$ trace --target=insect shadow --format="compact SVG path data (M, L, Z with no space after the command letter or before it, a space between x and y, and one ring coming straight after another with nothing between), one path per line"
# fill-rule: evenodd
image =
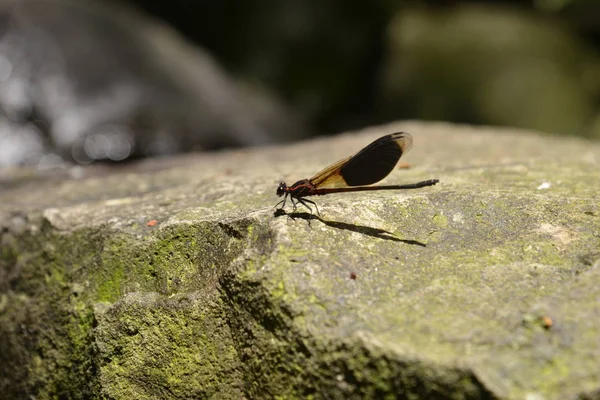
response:
M329 220L323 219L322 217L306 212L296 212L288 213L281 209L277 209L274 213L275 218L285 215L292 219L300 218L307 221L310 227L311 221L316 220L330 227L342 230L346 230L381 239L405 243L406 244L423 247L427 247L425 243L416 240L406 239L401 239L396 237L392 233L382 229L361 225Z

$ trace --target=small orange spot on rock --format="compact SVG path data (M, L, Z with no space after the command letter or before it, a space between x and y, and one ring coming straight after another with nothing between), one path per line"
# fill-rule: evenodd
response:
M148 227L152 227L156 225L159 222L155 219L148 221L147 224Z
M542 324L545 329L550 329L553 325L553 320L548 316L542 316L541 318Z

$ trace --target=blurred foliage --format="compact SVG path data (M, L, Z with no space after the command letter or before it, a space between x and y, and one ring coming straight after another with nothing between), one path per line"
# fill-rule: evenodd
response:
M174 0L167 3L133 0L140 6L171 23L191 39L212 52L229 71L246 79L260 81L272 87L302 115L319 126L337 129L343 120L370 108L378 78L377 71L382 61L382 51L385 45L385 28L394 15L384 1L362 2L347 2L343 0L258 0L250 2L190 2L186 0Z
M251 2L209 2L129 0L138 6L170 23L195 42L211 51L230 72L248 81L256 80L270 87L318 130L330 132L400 118L439 119L472 123L510 125L556 132L600 137L600 70L599 59L600 37L600 0L397 1L349 2L342 0L259 0Z
M382 97L386 115L411 117L520 126L550 132L565 132L583 134L589 129L596 110L595 98L600 94L600 61L592 49L564 30L559 23L540 18L529 13L475 6L467 6L444 11L419 9L406 10L390 26L390 51L382 87ZM403 106L402 110L395 109L399 103Z
M441 120L479 124L505 125L600 138L600 0L380 0L356 2L341 0L257 0L249 2L126 0L0 0L0 166L27 163L52 168L66 161L85 163L103 160L121 161L125 159L231 146L244 146L296 139L310 132L331 133L399 119Z

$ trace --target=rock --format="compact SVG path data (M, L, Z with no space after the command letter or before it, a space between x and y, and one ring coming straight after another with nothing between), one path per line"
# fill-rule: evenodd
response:
M210 149L225 146L247 146L298 138L305 133L297 118L264 88L249 83L237 84L206 51L187 42L173 30L141 13L116 2L65 0L48 1L28 0L5 0L0 3L0 16L4 27L0 33L0 107L5 117L0 118L0 166L27 164L48 168L69 160L84 164L94 161L120 161L128 158L178 153L195 149Z
M367 129L358 133L284 146L183 156L166 160L150 160L116 169L85 168L78 179L66 177L37 181L18 175L0 191L0 338L0 390L10 398L242 398L385 398L596 398L600 392L600 307L600 207L598 203L600 144L580 139L551 137L519 130L403 122ZM412 167L393 172L385 181L402 183L439 177L439 185L417 191L341 194L316 198L322 217L302 212L274 217L275 191L279 179L289 182L306 177L339 158L350 154L380 135L400 130L412 132L416 143L405 159Z

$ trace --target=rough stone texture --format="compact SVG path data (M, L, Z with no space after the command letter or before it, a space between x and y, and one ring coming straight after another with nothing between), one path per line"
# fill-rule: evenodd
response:
M0 390L10 398L249 398L486 398L533 399L600 398L600 207L598 203L600 144L579 139L552 137L519 131L407 122L372 128L363 132L286 146L187 156L169 160L151 160L123 169L85 169L83 178L49 177L22 170L9 172L17 178L0 182L0 220L2 225L0 277ZM377 136L397 130L410 131L416 144L406 158L412 168L393 172L386 183L440 178L440 185L416 191L342 194L317 198L322 217L300 212L293 217L273 215L276 184L281 177L291 183L358 149Z

